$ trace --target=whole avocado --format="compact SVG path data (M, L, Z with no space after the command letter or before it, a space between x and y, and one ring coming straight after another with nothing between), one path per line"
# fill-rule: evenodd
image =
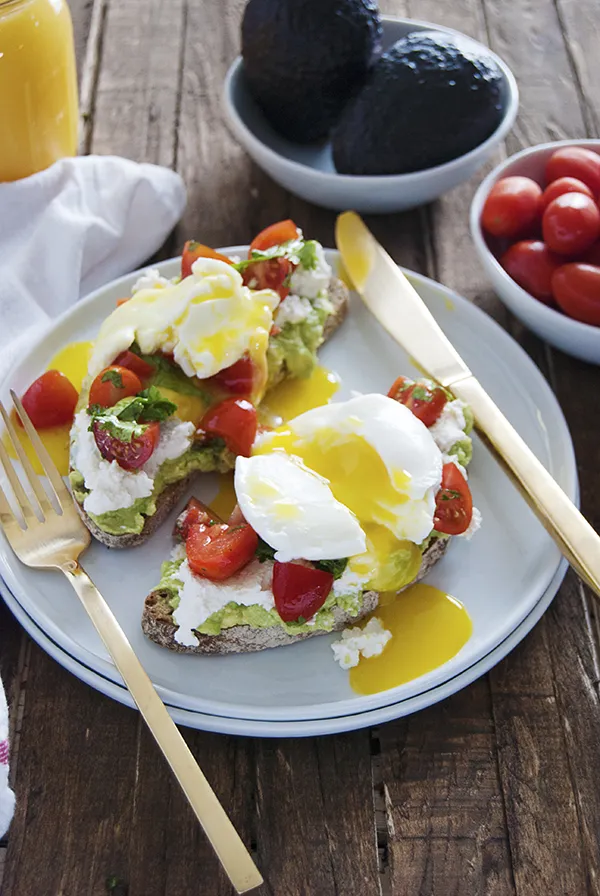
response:
M274 129L290 140L302 143L316 141L326 137L338 119L347 101L364 82L372 60L381 48L381 21L376 3L371 0L249 0L242 20L242 53L245 77L250 91Z
M394 44L374 65L364 87L347 107L333 135L333 157L338 173L358 175L393 175L426 169L455 159L477 146L493 133L502 119L506 101L506 85L503 75L494 58L469 39L433 31L412 32Z

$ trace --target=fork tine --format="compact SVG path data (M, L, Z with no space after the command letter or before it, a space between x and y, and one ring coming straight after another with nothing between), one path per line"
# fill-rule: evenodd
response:
M0 487L0 524L7 534L7 527L11 527L15 525L19 525L13 513L9 503L1 486Z
M31 505L28 497L12 464L2 440L0 438L0 463L9 482L15 497L22 511L26 524L30 522L37 521L37 517Z
M16 432L13 424L1 401L0 404L0 413L22 466L28 482L34 493L44 518L54 511L47 494L40 482L37 476Z
M26 431L31 443L55 495L61 509L63 508L63 501L70 505L71 499L71 495L31 422L19 398L11 388L10 393L17 411Z

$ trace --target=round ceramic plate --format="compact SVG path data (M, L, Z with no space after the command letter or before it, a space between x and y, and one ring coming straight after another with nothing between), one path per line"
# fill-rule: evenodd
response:
M352 715L399 703L440 685L469 669L501 644L527 617L548 588L559 565L560 553L485 448L476 440L469 482L485 522L473 540L455 539L443 560L436 566L428 580L462 600L473 620L473 635L464 647L450 662L402 686L373 695L359 696L351 690L347 674L333 662L330 644L335 636L323 636L286 648L251 654L222 657L179 656L146 641L139 626L144 596L158 583L161 560L167 557L172 547L169 522L144 545L129 551L112 552L95 542L84 557L84 564L112 608L165 701L179 708L212 715L260 721L296 721ZM572 445L562 413L546 381L522 349L490 318L470 303L426 278L408 274L437 320L502 410L568 494L576 498L576 473ZM119 684L120 678L82 608L61 574L27 569L5 545L0 553L0 572L19 603L37 625L69 655L109 680ZM385 392L396 375L413 370L408 358L366 310L357 296L352 294L349 317L321 352L321 362L342 376L339 400L348 397L352 390ZM0 397L6 399L10 385L22 392L61 347L70 342L93 337L118 297L126 294L137 275L133 273L97 291L60 318L20 362L0 388ZM209 503L217 485L211 477L203 477L193 491ZM159 266L166 277L177 273L179 261L174 259ZM337 253L330 253L331 263L337 264ZM243 254L243 246L229 251Z

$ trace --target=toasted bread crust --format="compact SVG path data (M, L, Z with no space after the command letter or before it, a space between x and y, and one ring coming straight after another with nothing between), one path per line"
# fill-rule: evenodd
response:
M250 626L234 626L224 630L218 636L197 634L198 646L187 647L178 643L174 638L177 627L173 622L165 591L155 590L146 598L141 623L144 634L158 645L179 653L220 655L232 653L253 652L269 648L288 645L326 632L318 630L291 635L278 625L267 628L254 628ZM379 599L379 594L373 590L363 593L363 605L359 614L354 616L338 607L333 608L334 622L333 631L340 631L349 625L354 625L376 609ZM443 555L446 549L449 538L438 538L424 551L421 567L415 581L420 581Z
M192 474L183 480L168 486L159 496L156 503L157 508L155 513L146 519L143 529L140 533L117 535L112 535L105 532L93 522L80 504L75 500L76 507L84 523L94 537L103 544L111 548L127 548L136 546L147 540L160 525L183 496L190 483L196 474ZM339 327L346 315L348 300L348 289L342 281L333 277L329 289L329 297L334 309L325 322L324 333L324 341ZM283 379L285 375L284 366L275 381Z

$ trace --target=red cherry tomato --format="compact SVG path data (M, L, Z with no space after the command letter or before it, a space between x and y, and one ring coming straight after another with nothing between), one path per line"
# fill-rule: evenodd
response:
M524 233L539 217L542 191L538 184L530 178L517 176L511 176L499 180L492 188L486 199L482 212L481 223L484 230L491 235L499 237L514 238Z
M572 177L581 181L590 188L596 197L600 192L600 155L586 148L580 147L565 147L555 151L547 162L545 173L547 182L550 183L560 178L567 177Z
M72 421L78 399L77 391L65 375L57 370L48 370L33 382L22 397L22 404L36 430L68 423Z
M186 554L190 567L195 574L213 581L222 581L228 579L247 565L254 556L258 543L258 537L252 528L246 523L236 526L222 524L208 525L201 523L190 527L186 541Z
M130 471L140 468L153 454L160 436L160 426L158 422L152 422L147 425L145 431L139 436L132 439L129 443L120 441L112 436L100 426L100 421L96 420L93 429L94 437L99 450L103 457L109 461L115 461L124 469Z
M192 272L191 268L194 261L201 257L211 258L232 264L231 260L226 256L218 252L207 246L192 240L185 243L182 255L182 264L181 277L184 278L190 275Z
M587 250L583 253L579 259L580 262L600 267L600 240L598 240Z
M543 238L549 249L562 255L575 255L588 249L596 240L600 234L600 211L594 201L586 195L579 193L568 193L560 196L550 203L543 214L542 222Z
M432 388L426 384L414 383L400 375L389 390L388 396L409 408L416 417L428 427L432 426L440 416L448 398L442 388L436 386Z
M290 291L288 284L294 266L289 259L279 257L271 259L254 262L246 267L242 274L244 284L255 290L266 289L271 289L278 293L282 301L286 298Z
M551 253L546 244L541 241L521 241L512 245L500 259L500 263L512 279L520 286L537 299L547 304L552 303L551 277L555 270L563 263L561 259Z
M554 296L558 305L567 315L582 322L600 327L600 267L581 263L570 263L559 268L552 277L552 285Z
M114 362L114 365L124 367L130 370L138 376L140 380L149 379L155 372L153 365L147 362L131 351L124 351L118 355Z
M577 192L588 196L593 199L594 197L592 192L586 184L574 177L561 177L550 184L544 191L541 198L541 208L542 213L550 203L559 196L568 193Z
M458 535L466 531L471 522L473 509L471 492L466 480L454 463L448 463L443 465L441 488L436 497L436 507L434 517L434 527L436 531L451 535Z
M142 383L137 375L125 367L113 365L100 372L94 380L91 387L89 397L89 405L99 405L103 407L112 407L121 399L137 395L142 389Z
M295 223L291 219L286 219L275 223L262 230L252 241L249 248L249 258L252 258L252 251L263 251L276 245L280 245L291 240L298 238L299 231Z
M272 587L276 608L282 620L286 622L296 621L301 617L307 620L313 617L318 610L322 607L332 588L335 577L330 573L322 570L296 563L280 563L276 561L273 570Z
M201 423L201 428L204 432L223 438L227 446L234 454L249 457L257 430L257 414L254 405L245 399L233 398L228 398L208 410Z
M210 379L211 381L230 393L237 395L249 395L252 393L254 378L254 364L248 356L244 356L229 367L220 371Z
M198 524L210 525L223 522L221 518L216 514L206 505L194 497L191 497L183 510L176 520L173 532L174 537L185 541L191 527Z

